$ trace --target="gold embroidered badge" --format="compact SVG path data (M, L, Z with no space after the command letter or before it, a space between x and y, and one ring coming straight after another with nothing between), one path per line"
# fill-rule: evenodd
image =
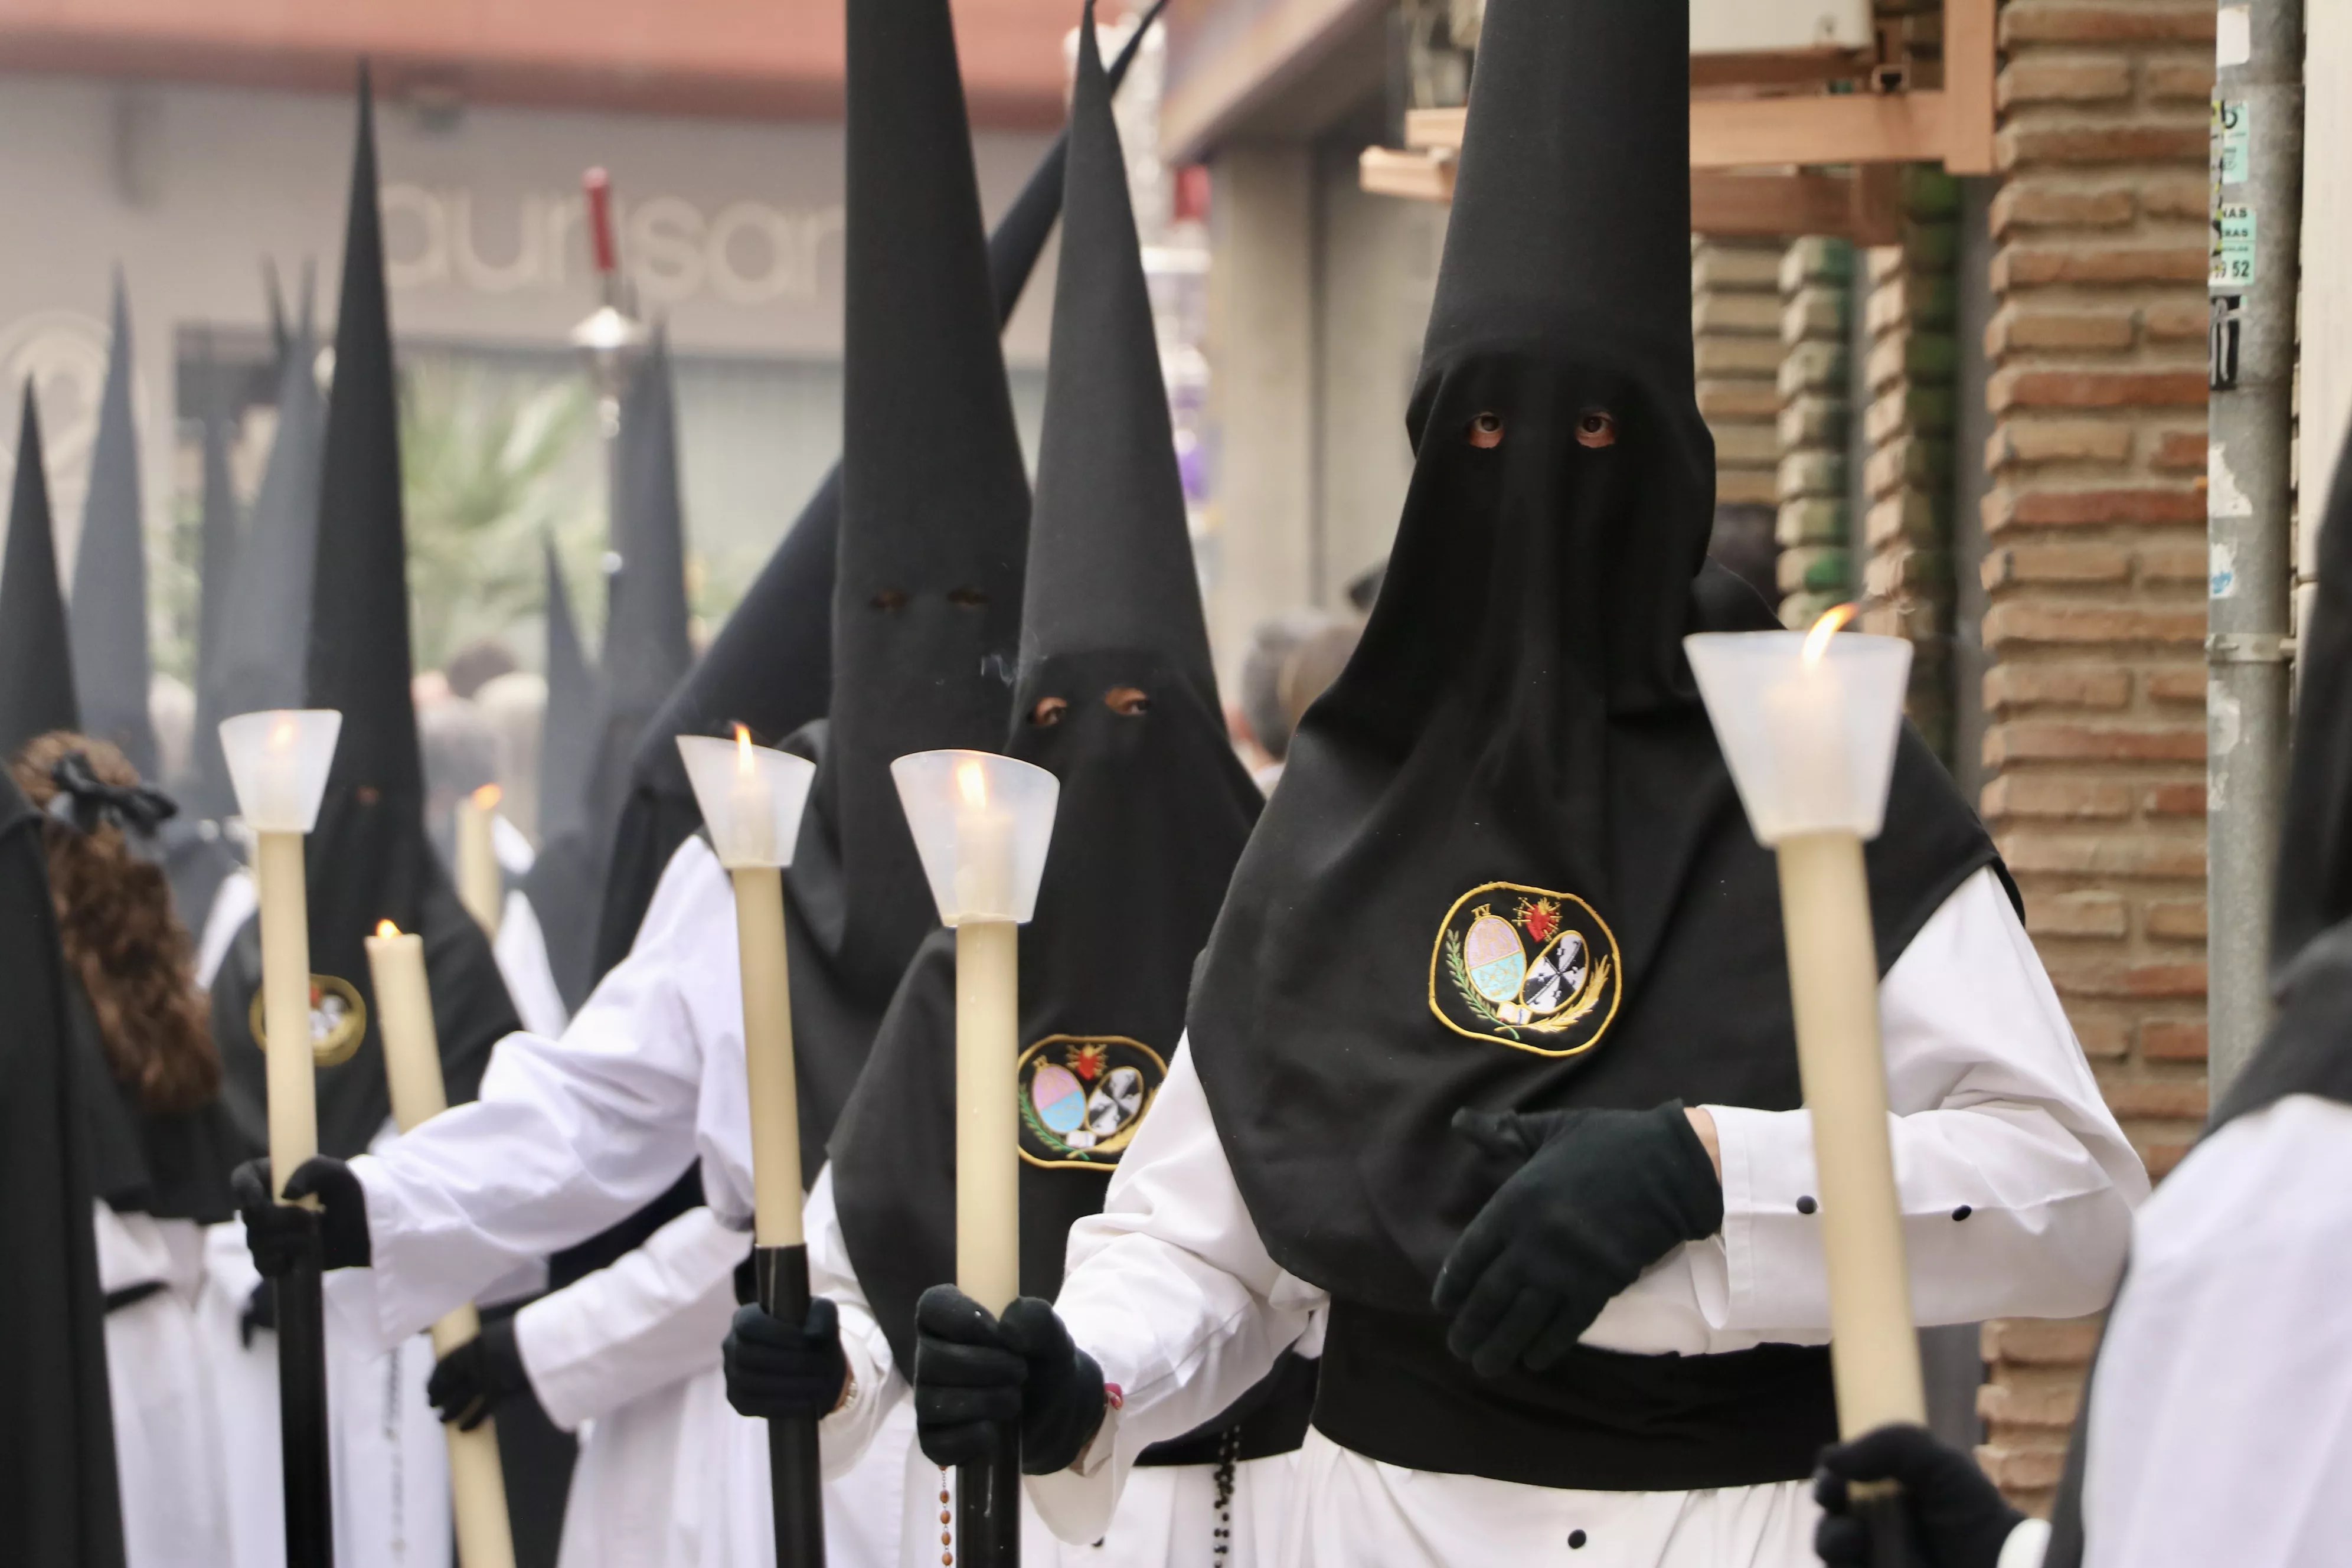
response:
M355 1056L364 1034L367 1019L365 1004L354 986L337 976L316 974L310 976L310 1012L311 1044L317 1067L337 1066ZM263 993L257 987L248 1009L249 1027L257 1046L266 1047Z
M1038 1040L1017 1059L1016 1075L1021 1121L1020 1157L1039 1167L1097 1170L1108 1173L1138 1131L1167 1073L1166 1062L1150 1047L1129 1037L1053 1035Z
M1433 950L1428 995L1432 1013L1449 1028L1470 1037L1495 1040L1544 1056L1570 1056L1592 1047L1612 1021L1620 997L1619 954L1613 933L1592 908L1576 896L1503 881L1474 887L1448 910Z

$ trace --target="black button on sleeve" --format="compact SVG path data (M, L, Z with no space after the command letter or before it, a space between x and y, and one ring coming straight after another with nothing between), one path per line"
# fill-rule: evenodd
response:
M1964 1221L1972 1214L1972 1205L1964 1204L1958 1206L1951 1214L1952 1220L1956 1222Z
M1568 1538L1568 1545L1572 1550L1580 1550L1587 1542L1588 1538L1585 1531L1579 1529L1571 1531Z
M1814 1197L1809 1194L1800 1196L1796 1201L1795 1206L1798 1214L1809 1215L1816 1212L1818 1205Z

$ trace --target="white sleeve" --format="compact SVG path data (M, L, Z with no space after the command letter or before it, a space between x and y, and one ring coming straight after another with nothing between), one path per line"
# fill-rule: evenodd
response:
M1962 883L1920 931L1880 985L1895 1163L1916 1317L1924 1326L2011 1316L2068 1318L2097 1311L2107 1303L2122 1268L2133 1212L2149 1191L2145 1171L2105 1104L2049 980L1998 879L1989 868ZM1726 1218L1719 1237L1688 1249L1700 1309L1712 1328L1821 1338L1829 1321L1810 1113L1708 1106L1720 1137Z
M751 1246L749 1237L727 1228L707 1207L698 1207L671 1220L620 1260L523 1308L514 1319L517 1347L535 1394L555 1426L568 1431L616 1407L716 1366L735 1304L734 1273Z
M821 1460L827 1479L836 1479L849 1472L865 1455L890 1412L909 1394L908 1384L897 1370L891 1351L850 1261L834 1194L833 1172L829 1163L821 1170L805 1203L803 1226L813 1296L829 1299L836 1305L842 1345L855 1388L849 1400L820 1424Z
M2311 1564L2345 1562L2352 1531L2352 1106L2302 1094L2231 1121L2191 1152L2139 1215L2129 1274L2111 1315L2092 1384L2083 1494L2088 1568L2202 1568L2209 1564Z
M373 1267L330 1274L328 1295L349 1327L384 1350L477 1294L511 1268L590 1238L666 1191L698 1156L707 1056L719 1036L734 1039L740 1079L740 997L731 889L707 846L690 837L668 864L631 955L607 976L560 1038L512 1034L496 1046L477 1101L455 1107L408 1133L383 1153L352 1162L365 1194Z
M493 944L494 957L525 1033L550 1037L562 1034L569 1019L552 974L542 930L530 901L520 890L508 892L501 911L499 930Z
M1049 1526L1065 1542L1099 1540L1136 1458L1147 1445L1190 1431L1230 1405L1267 1373L1282 1352L1299 1341L1328 1298L1272 1261L1240 1194L1187 1045L1180 1044L1167 1078L1109 1182L1102 1212L1072 1226L1064 1286L1055 1309L1123 1397L1076 1467L1054 1476L1027 1478L1030 1496Z

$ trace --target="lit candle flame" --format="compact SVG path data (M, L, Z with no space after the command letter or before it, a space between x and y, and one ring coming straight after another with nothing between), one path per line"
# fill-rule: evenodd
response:
M977 760L967 760L956 764L956 778L959 791L966 806L973 810L984 809L988 804L985 771Z
M387 940L396 938L402 934L394 922L387 918L379 921L375 933L378 938Z
M486 813L495 810L502 797L502 789L495 783L483 784L472 792L470 798L476 808Z
M1802 660L1807 667L1818 664L1827 650L1831 638L1846 626L1858 612L1858 605L1852 602L1834 606L1821 616L1811 629L1803 645Z
M268 750L274 753L283 753L294 750L299 737L299 729L293 716L289 713L280 715L273 725L268 742Z
M753 776L757 771L754 750L748 727L737 721L733 726L736 742L739 775L748 778Z

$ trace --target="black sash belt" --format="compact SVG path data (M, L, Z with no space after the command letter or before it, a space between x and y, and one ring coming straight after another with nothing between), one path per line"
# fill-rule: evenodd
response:
M1217 1465L1230 1458L1239 1463L1297 1451L1303 1441L1316 1401L1318 1362L1286 1351L1269 1375L1209 1422L1187 1434L1146 1447L1135 1462L1139 1467Z
M163 1280L149 1280L106 1292L103 1303L104 1312L109 1315L135 1305L166 1290L170 1286Z
M1312 1422L1335 1443L1369 1458L1412 1468L1559 1489L1612 1491L1675 1491L1798 1480L1811 1475L1818 1452L1837 1435L1827 1349L1769 1344L1739 1352L1696 1356L1621 1354L1579 1346L1551 1372L1482 1379L1444 1346L1445 1321L1434 1315L1397 1313L1334 1301Z

